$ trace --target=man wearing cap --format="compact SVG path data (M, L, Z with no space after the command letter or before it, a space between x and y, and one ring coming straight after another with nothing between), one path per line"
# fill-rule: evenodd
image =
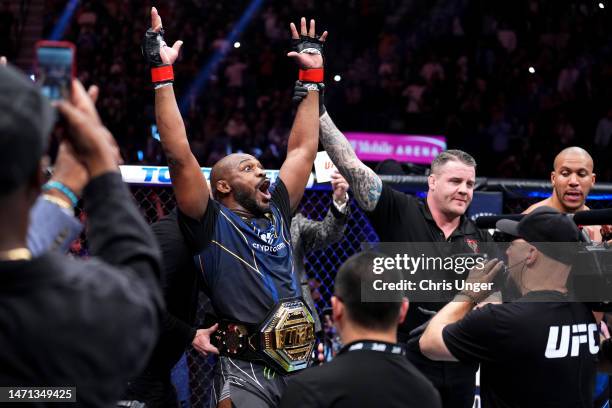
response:
M515 237L507 251L510 277L520 289L522 297L511 303L491 305L471 310L488 293L463 291L434 317L420 340L421 351L428 357L435 360L476 362L481 364L481 398L483 407L524 407L528 406L573 407L591 407L599 346L598 329L592 313L583 303L569 301L566 283L570 272L573 255L571 248L579 239L579 232L572 220L551 207L539 207L520 221L500 220L497 224L498 229ZM491 282L502 265L500 261L492 260L483 269L470 271L468 282Z
M583 148L576 146L572 146L564 149L558 153L553 162L553 170L550 176L551 184L553 188L551 196L528 207L523 213L527 214L542 206L548 206L566 214L574 214L579 211L587 211L591 209L586 205L587 197L596 180L596 175L594 171L594 161L591 155ZM605 235L610 233L610 225L598 226L594 225L580 227L592 241L598 242L611 239ZM606 398L607 392L603 385L608 383L607 375L600 374L597 381L598 385L595 392L597 398ZM603 312L596 312L595 317L598 322L602 320Z
M118 167L118 151L112 135L101 122L91 98L98 88L91 87L89 95L78 81L74 80L71 100L58 102L57 107L67 121L69 131L65 139L87 170L89 181L83 191L85 209L88 213L89 241L93 260L75 260L52 251L35 256L27 246L27 234L30 210L41 193L43 157L54 122L53 108L27 76L8 66L0 68L0 173L0 337L0 384L15 387L63 387L52 395L81 406L108 407L118 399L125 381L142 367L155 342L159 327L158 320L163 304L158 288L159 252L149 228L131 199L130 192L122 182ZM65 195L70 188L56 180L46 189L56 190Z

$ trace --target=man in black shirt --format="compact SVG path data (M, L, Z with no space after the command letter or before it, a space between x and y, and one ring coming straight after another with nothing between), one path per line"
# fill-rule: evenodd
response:
M118 399L128 378L142 369L158 335L158 322L163 303L158 288L159 252L149 228L136 207L119 173L117 149L111 134L101 123L92 101L79 82L74 80L71 101L61 101L57 106L66 119L70 130L68 141L89 173L90 181L82 193L88 217L90 250L96 258L89 260L76 260L51 251L34 258L25 245L29 211L41 191L43 157L53 122L52 110L48 101L28 78L10 67L0 67L0 183L0 328L0 385L16 387L76 387L76 402L81 406L108 407ZM68 196L75 196L66 186L55 183L53 188Z
M408 302L401 292L395 292L393 302L361 302L361 286L371 287L376 276L372 273L374 259L381 255L371 252L363 252L350 257L338 271L335 282L335 294L331 300L333 317L344 347L330 363L306 370L291 379L281 401L280 408L318 408L403 407L428 408L441 407L440 398L435 388L404 356L405 346L397 343L397 325L403 321L408 309ZM401 279L400 271L388 271L387 278L394 282Z
M583 303L571 302L568 297L566 283L571 269L572 253L564 243L579 241L579 231L572 220L551 207L539 207L520 221L500 220L496 226L502 231L516 237L507 251L510 276L522 292L522 297L513 303L490 305L471 311L485 293L466 292L459 295L457 300L448 304L432 319L420 340L421 349L427 357L438 360L481 363L481 398L483 407L591 407L599 344L598 328L592 313ZM487 264L484 271L471 271L468 280L490 282L502 264L494 260Z
M148 408L178 407L177 395L171 380L171 370L179 360L188 345L193 345L197 350L200 345L200 339L208 334L207 330L194 328L197 309L200 281L188 247L183 238L178 223L176 210L151 225L154 234L161 247L162 259L161 286L167 310L162 313L160 336L144 371L129 381L127 390L122 399L144 402Z
M431 174L428 178L428 193L425 202L395 190L384 184L375 173L358 159L350 143L337 128L323 107L320 111L320 140L331 159L348 182L360 207L365 210L381 242L446 242L451 243L453 253L469 253L480 252L482 242L493 241L488 233L480 230L464 215L472 200L475 183L475 160L467 153L457 150L444 151L431 163ZM408 357L434 384L440 392L444 406L451 408L469 408L473 405L476 364L445 363L433 362L423 357L414 341L407 351ZM399 340L408 340L410 331L426 322L443 304L426 303L421 306L414 304L399 332Z

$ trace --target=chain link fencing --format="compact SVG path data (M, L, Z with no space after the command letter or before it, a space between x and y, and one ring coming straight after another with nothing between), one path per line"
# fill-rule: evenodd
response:
M377 242L378 238L363 211L351 200L351 210L344 238L340 241L324 249L307 253L306 265L313 298L319 314L330 305L336 271L347 258L359 251L363 242ZM182 407L208 408L213 371L216 361L214 356L204 357L190 347L174 369L173 378ZM132 185L131 190L138 205L147 221L153 223L171 211L176 205L172 189L168 186L154 186ZM306 191L299 210L310 219L323 220L331 204L331 189L325 185L320 185ZM518 213L543 197L530 197L529 191L515 192L504 191L503 213ZM591 209L612 208L612 189L607 194L586 203ZM78 256L87 256L87 241L84 235L71 246L71 252ZM202 297L198 313L198 324L202 324L204 318ZM85 221L85 214L78 212L81 219Z

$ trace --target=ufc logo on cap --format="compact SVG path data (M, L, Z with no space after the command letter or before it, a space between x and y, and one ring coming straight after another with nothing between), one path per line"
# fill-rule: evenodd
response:
M590 324L584 324L557 326L551 326L549 329L548 341L545 353L545 357L550 359L557 358L563 358L567 356L569 351L571 357L575 357L579 355L581 344L588 344L589 352L594 355L598 353L599 349L597 342L598 329L596 324L592 323Z

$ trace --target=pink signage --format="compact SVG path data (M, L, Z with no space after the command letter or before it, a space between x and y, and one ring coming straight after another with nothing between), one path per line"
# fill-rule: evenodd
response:
M404 135L375 133L353 132L349 132L345 134L359 158L365 161L382 161L388 159L394 159L400 162L408 162L420 164L430 164L435 157L441 152L446 149L446 140L444 136Z

